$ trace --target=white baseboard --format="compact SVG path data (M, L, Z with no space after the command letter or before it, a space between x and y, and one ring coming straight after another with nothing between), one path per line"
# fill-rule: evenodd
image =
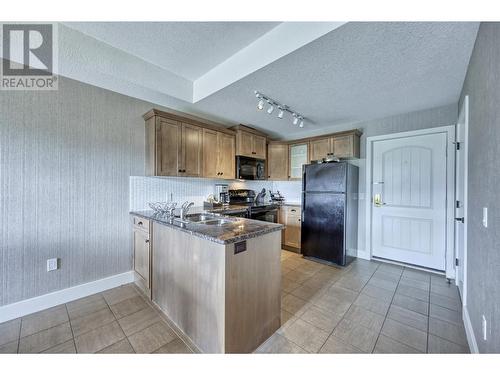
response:
M464 306L462 315L468 343L470 351L475 354L479 353L479 351L477 343L470 318L468 311L467 306Z
M116 287L128 283L134 282L134 271L129 271L124 273L119 274L87 283L64 289L36 297L24 300L7 305L0 306L0 323L7 321L62 304Z

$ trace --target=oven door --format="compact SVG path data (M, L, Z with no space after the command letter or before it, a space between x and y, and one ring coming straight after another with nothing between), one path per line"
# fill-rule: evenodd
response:
M250 218L256 220L264 221L273 223L277 223L278 221L278 210L276 209L267 209L265 210L251 210L251 213Z

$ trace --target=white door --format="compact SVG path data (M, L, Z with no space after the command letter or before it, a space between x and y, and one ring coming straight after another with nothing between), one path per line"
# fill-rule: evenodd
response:
M465 96L464 100L457 123L457 133L456 135L459 146L456 152L456 179L455 190L456 200L455 217L459 219L455 221L455 246L456 268L456 280L464 305L466 302L465 290L464 286L466 282L466 274L465 272L467 259L466 252L467 240L466 236L467 230L467 223L466 219L467 213L467 149L468 123L468 96ZM459 220L464 217L464 220Z
M439 270L445 270L446 238L446 203L447 187L446 182L447 154L447 133L435 133L377 141L373 142L372 201L372 252L374 256Z

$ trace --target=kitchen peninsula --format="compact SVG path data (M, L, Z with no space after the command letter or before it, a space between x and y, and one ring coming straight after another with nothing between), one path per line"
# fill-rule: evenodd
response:
M240 218L228 217L202 213L188 215L187 220L183 223L155 215L153 211L131 211L134 227L138 226L149 231L148 237L138 237L149 244L150 275L145 279L150 280L151 299L199 350L206 353L247 353L253 351L280 327L280 296L281 280L280 257L282 225Z

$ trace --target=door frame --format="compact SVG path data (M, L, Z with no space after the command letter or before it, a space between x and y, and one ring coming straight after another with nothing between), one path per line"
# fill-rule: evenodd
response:
M447 168L446 184L447 188L446 211L446 230L445 269L446 277L453 280L456 276L454 261L455 255L455 232L454 228L455 206L455 153L456 125L451 125L411 131L395 133L383 135L367 137L366 142L366 149L365 210L366 214L365 218L366 222L366 252L369 258L372 259L372 185L373 153L373 143L379 141L410 137L415 136L445 133L447 137Z
M463 255L463 259L459 260L462 264L463 274L463 279L462 302L463 306L466 306L467 300L467 247L468 215L468 145L469 123L469 96L465 95L462 105L459 109L459 113L458 120L463 113L464 117L464 139L460 140L460 148L457 152L464 152L464 165L460 166L463 170L463 193L464 197L463 204L463 213L464 221L463 226L464 234ZM458 267L456 270L456 284L458 288ZM458 138L458 121L457 122L457 140ZM458 250L456 256L458 259Z

